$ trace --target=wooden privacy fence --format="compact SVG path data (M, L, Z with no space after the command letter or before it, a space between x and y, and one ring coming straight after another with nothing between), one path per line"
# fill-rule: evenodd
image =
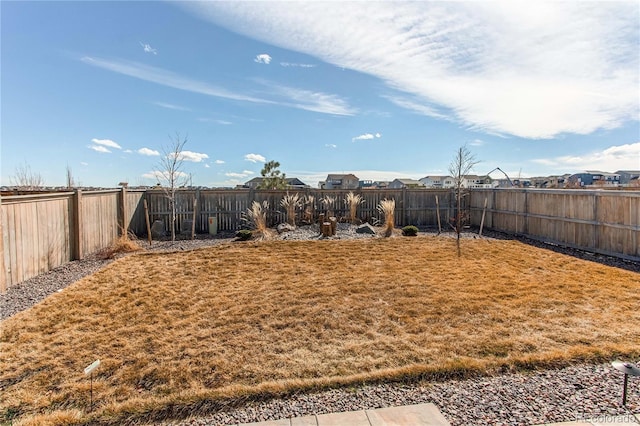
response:
M254 201L261 203L266 201L269 206L267 213L267 224L271 226L286 221L285 210L280 203L284 196L296 194L303 198L313 197L313 204L316 214L325 212L326 208L320 199L331 196L335 201L331 209L339 219L349 217L349 209L344 200L349 190L328 190L312 189L281 191L283 190L217 190L202 189L198 190L179 190L176 196L176 229L178 233L182 229L190 233L190 224L194 216L194 200L198 200L195 204L195 232L208 232L208 219L212 217L216 218L218 231L235 231L248 225L243 218ZM445 222L453 215L454 198L451 190L400 189L398 190L372 190L352 191L363 196L363 203L358 206L357 217L363 221L374 222L383 219L377 209L379 202L384 199L394 199L396 203L395 221L397 226L414 225L421 227L436 225L436 195L439 202L441 219ZM169 201L162 190L149 190L146 194L151 222L163 221L164 229L168 234L171 215ZM297 219L302 218L302 209L297 209ZM141 228L136 230L141 234L147 231Z
M140 220L144 224L144 217L139 208L144 191L130 192L123 188L118 190L82 191L1 197L0 206L0 236L2 240L0 291L73 260L81 259L87 254L95 252L110 245L123 228L138 228Z
M3 196L0 202L0 236L3 244L0 259L0 291L72 260L80 259L111 244L124 228L140 236L147 233L142 199L147 199L151 221L160 220L168 232L170 213L168 201L162 190L132 191L122 190L80 191L35 195ZM487 203L484 227L596 252L640 260L640 191L496 189L491 190L473 190L466 200L465 209L470 208L472 226L480 226L485 198ZM285 209L279 204L288 191L182 189L177 192L177 232L194 217L194 199L196 232L208 232L208 218L215 217L220 231L234 231L244 226L243 216L253 201L270 203L266 218L269 226L286 221ZM449 229L447 222L455 213L455 200L453 190L400 189L354 191L362 196L364 201L358 208L357 218L371 222L383 219L376 208L383 198L396 200L395 226L414 225L421 227L437 226L437 196L443 229ZM333 210L338 218L348 218L348 207L344 201L348 190L304 189L287 193L313 197L316 216L326 210L320 200L327 195L336 199Z
M484 226L496 230L604 254L635 260L640 259L640 191L573 190L522 189L500 189L496 190L474 190L471 194L470 204L472 224L480 225L485 199L487 204Z

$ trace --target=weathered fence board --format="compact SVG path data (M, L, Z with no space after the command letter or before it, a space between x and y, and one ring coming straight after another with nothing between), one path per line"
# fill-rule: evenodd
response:
M473 224L479 224L485 197L489 201L484 225L489 228L509 233L523 235L542 240L619 257L635 259L640 259L640 191L571 190L517 189L499 189L497 190L474 190L471 195L471 215Z
M3 270L0 276L0 291L49 270L109 246L123 228L136 229L140 223L144 223L144 216L140 206L144 191L130 192L123 190L84 191L1 197L0 210ZM123 212L127 213L123 221Z

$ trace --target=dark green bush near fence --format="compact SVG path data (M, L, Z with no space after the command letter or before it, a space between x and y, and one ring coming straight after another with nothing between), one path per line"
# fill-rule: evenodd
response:
M245 229L237 231L236 236L240 241L245 241L251 239L253 234L251 230L248 230Z
M402 228L402 234L405 236L417 236L418 232L418 228L416 226L410 225Z

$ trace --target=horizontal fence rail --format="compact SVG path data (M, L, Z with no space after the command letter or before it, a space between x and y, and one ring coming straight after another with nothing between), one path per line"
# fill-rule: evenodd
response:
M0 197L0 236L2 240L0 291L70 261L78 259L107 247L125 230L142 237L147 234L144 201L147 201L150 223L159 222L165 233L169 234L171 217L169 200L162 189L134 190L122 189L66 192L34 195L4 196ZM474 189L465 199L464 209L470 213L471 225L480 226L484 214L483 227L600 253L640 260L640 191L501 189ZM208 233L210 218L215 218L217 230L231 232L248 226L244 216L253 202L268 202L267 225L273 226L286 220L286 212L279 202L288 194L297 194L305 200L314 199L305 206L314 211L314 220L328 208L321 200L327 196L336 199L330 209L339 220L348 220L349 210L345 200L348 190L323 190L310 188L297 191L251 190L179 189L176 195L176 233L190 233L193 219L196 233ZM384 218L376 208L384 198L396 201L395 226L414 225L423 228L437 226L438 212L444 230L451 229L449 221L455 214L455 192L450 189L353 190L364 199L358 207L357 218L364 222L376 223ZM297 210L296 219L299 224L305 219L304 208Z

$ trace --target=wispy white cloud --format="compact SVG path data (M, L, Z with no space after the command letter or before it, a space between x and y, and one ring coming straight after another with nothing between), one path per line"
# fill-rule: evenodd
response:
M86 162L84 162L79 163L83 166L87 166L90 164Z
M168 181L168 176L167 172L159 171L152 171L140 175L144 178L159 181ZM187 173L180 171L175 172L175 177L182 179L185 179L189 177Z
M280 61L280 65L284 67L292 67L309 68L313 68L317 66L313 64L298 63L282 62L281 62Z
M225 164L225 161L224 160L220 160L218 159L213 162L216 164Z
M385 82L390 90L399 93L390 99L398 105L431 117L450 119L474 130L532 138L550 138L564 133L589 134L598 129L615 128L640 116L637 89L640 83L638 45L640 3L636 2L499 2L345 2L338 8L328 8L322 2L184 2L182 6L224 27L267 43L313 56L327 63L371 75Z
M122 151L125 153L132 153L134 152L130 149L126 149Z
M210 165L208 164L204 164L205 169L206 168L210 168Z
M357 110L349 105L349 103L338 95L286 86L279 84L263 80L255 80L269 88L269 93L281 99L277 102L281 105L311 111L335 115L341 115L350 116L355 114Z
M590 152L582 154L556 157L554 158L540 158L532 160L532 162L563 172L575 172L587 170L597 170L611 172L619 170L640 170L640 141L635 143L611 146L603 150Z
M485 142L483 140L479 139L475 139L469 142L470 147L471 146L481 146L485 145Z
M203 153L199 153L187 150L185 150L180 152L180 158L185 161L193 162L197 163L209 158L208 154Z
M335 115L354 115L356 110L350 107L345 100L336 95L262 82L269 87L270 94L277 99L266 99L235 92L183 76L167 70L142 64L137 62L121 60L113 60L84 56L80 60L87 64L121 74L173 88L215 97L248 102L282 106ZM169 108L174 105L163 103L157 105Z
M142 155L149 156L159 156L160 154L160 152L156 150L149 149L149 148L144 147L142 148L137 150L138 153Z
M371 140L377 138L381 138L382 135L379 133L371 134L373 133L364 133L366 134L362 134L353 138L352 137L352 142L354 142L358 140Z
M184 111L192 111L188 108L164 102L154 102L154 104L163 108L175 110Z
M234 123L233 122L225 120L219 119L215 119L206 117L203 117L196 119L201 122L205 122L214 123L222 125L231 125Z
M435 118L440 119L448 120L450 117L445 113L440 111L435 107L431 105L429 101L423 100L422 102L410 99L405 97L399 96L395 96L383 95L383 99L384 98L401 107L412 111L419 114Z
M255 163L259 162L264 163L266 162L266 159L263 155L251 153L244 156L245 161L249 161L250 162Z
M225 176L233 178L245 178L254 174L254 172L245 170L242 172L231 172L225 173Z
M111 153L111 151L107 148L105 146L99 145L89 145L88 148L93 150L97 152L104 153Z
M140 44L143 48L144 52L149 53L153 53L151 54L157 55L157 49L153 48L148 44L146 43L140 42Z
M121 149L121 146L117 143L111 140L107 139L97 139L95 138L90 141L93 143L99 145L105 146L111 148Z
M266 54L259 54L254 58L254 62L266 64L268 64L270 63L272 59L270 55Z
M80 60L87 64L121 74L162 85L182 90L210 96L242 101L257 103L274 103L271 101L257 98L239 93L232 92L222 88L217 87L208 83L188 78L167 70L155 67L148 66L137 62L121 60L108 60L94 57L84 56Z
M337 148L337 145L335 144L325 144L325 148L326 147L334 149Z

